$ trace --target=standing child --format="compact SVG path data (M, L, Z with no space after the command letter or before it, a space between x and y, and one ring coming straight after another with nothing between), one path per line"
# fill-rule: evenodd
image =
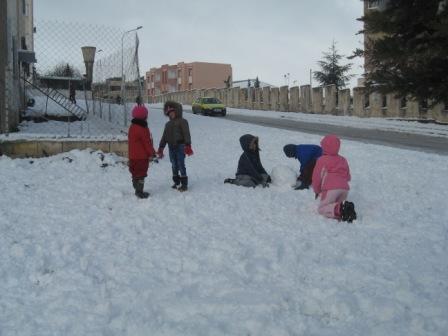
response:
M224 180L224 183L229 183L247 187L255 187L260 184L264 187L268 187L271 180L270 176L267 173L261 163L259 152L260 150L257 137L250 134L246 134L240 137L240 143L243 150L239 160L235 179L228 178Z
M316 197L320 196L320 202L318 210L319 213L329 218L339 219L343 221L351 222L356 219L356 214L353 203L346 201L350 187L348 183L351 179L349 167L345 158L339 155L340 143L340 139L334 135L327 135L321 141L321 146L324 154L317 160L312 177L312 184Z
M135 195L139 198L148 198L149 193L143 191L144 189L144 181L148 171L150 158L152 158L155 154L151 134L147 124L148 110L144 105L136 105L132 111L132 119L128 134L128 146L129 170L132 176L132 181L135 191Z
M286 156L290 158L295 158L299 161L300 165L300 173L297 179L296 184L292 187L296 190L308 189L311 184L313 171L317 160L322 154L322 149L320 146L311 144L301 144L297 145L291 144L283 146L283 150Z
M167 101L164 105L164 114L168 116L169 120L165 125L164 131L159 145L158 154L159 158L163 158L164 154L163 153L164 148L168 143L169 156L172 167L172 178L174 183L171 188L177 189L182 192L188 190L188 178L185 165L185 155L193 155L193 151L191 147L191 139L188 121L182 118L182 105L173 101Z

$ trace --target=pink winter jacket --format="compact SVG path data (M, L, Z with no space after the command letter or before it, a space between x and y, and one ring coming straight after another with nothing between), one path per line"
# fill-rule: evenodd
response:
M321 144L323 154L317 161L313 171L312 182L312 186L316 194L319 194L324 191L339 189L348 190L350 189L348 183L351 179L349 167L346 159L338 154L340 146L340 141L338 137L334 135L327 135L322 139Z

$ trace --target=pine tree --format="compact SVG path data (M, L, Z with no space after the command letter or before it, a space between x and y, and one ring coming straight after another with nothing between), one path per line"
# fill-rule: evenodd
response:
M65 77L81 77L80 71L73 66L67 63L61 63L57 65L52 69L46 74L50 76Z
M322 71L314 71L314 78L322 85L330 85L334 84L338 89L342 88L346 86L346 82L353 76L346 73L351 69L352 64L341 65L340 62L344 56L339 54L336 48L336 43L337 42L333 41L332 46L329 48L329 52L323 52L324 57L318 63Z
M360 32L375 37L367 40L366 50L357 51L357 54L363 54L366 58L366 85L369 89L383 93L395 93L400 97L411 96L421 101L429 99L434 103L443 102L448 102L448 0L389 0L383 10L371 10L358 20L364 22L364 30Z
M255 88L259 88L260 86L260 82L258 76L257 76L255 80L254 85Z

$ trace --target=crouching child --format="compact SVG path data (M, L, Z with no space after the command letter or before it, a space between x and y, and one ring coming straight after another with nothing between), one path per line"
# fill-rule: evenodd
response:
M320 214L329 218L333 218L344 221L351 222L356 219L357 215L353 203L346 201L349 191L349 182L351 178L349 166L347 161L343 156L339 155L340 143L340 139L334 135L327 135L321 141L321 146L324 154L317 160L312 177L312 184L316 197L320 197L320 201L318 211Z
M320 146L311 144L301 144L297 145L291 144L283 146L283 150L286 156L290 158L294 158L298 160L300 164L299 172L300 172L295 185L292 187L296 190L308 189L311 184L313 171L317 160L322 154L322 149Z
M248 134L247 134L240 137L240 142L243 152L240 157L236 174L236 178L234 179L229 178L224 180L224 183L228 183L248 187L255 187L260 184L264 187L268 187L271 181L271 177L267 173L261 163L259 151L258 137Z

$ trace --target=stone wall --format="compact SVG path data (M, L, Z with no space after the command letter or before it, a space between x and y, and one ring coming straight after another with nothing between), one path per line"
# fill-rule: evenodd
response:
M397 99L394 94L383 95L378 93L367 94L364 87L355 87L351 93L350 89L337 90L334 85L312 88L308 85L292 87L284 86L280 88L271 88L267 87L257 88L204 89L181 92L176 92L158 96L153 99L153 103L162 103L169 99L177 101L190 106L196 98L208 96L220 98L228 107L245 109L278 111L287 112L298 112L365 117L388 118L421 119L433 120L444 123L448 123L448 106L440 104L432 108L426 108L413 99Z
M29 140L14 140L12 141L6 141L0 142L0 155L6 155L13 158L40 157L49 156L69 151L75 149L80 149L78 150L87 149L100 150L106 153L115 153L126 158L128 154L128 142L124 140L122 141L77 141Z

